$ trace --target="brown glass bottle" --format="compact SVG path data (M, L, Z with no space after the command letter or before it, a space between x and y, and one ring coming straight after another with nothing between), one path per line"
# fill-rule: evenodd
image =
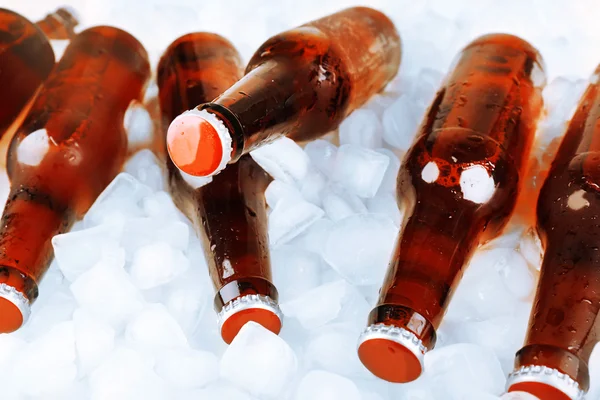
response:
M120 170L126 153L127 141L123 125L123 118L130 101L141 98L150 70L146 52L140 43L129 34L116 28L103 26L91 28L74 37L60 61L45 83L10 145L7 167L11 188L2 218L0 235L0 332L8 332L18 329L29 314L29 307L38 295L38 284L46 271L53 256L51 242L52 237L69 229L73 222L87 211L96 198Z
M61 9L50 15L36 25L17 13L9 10L0 8L0 137L4 134L50 73L55 64L55 56L48 39L54 37L53 33L62 30L71 30L77 25L77 21L67 10ZM51 25L43 21L52 21Z
M202 240L211 278L216 291L215 302L222 337L229 344L247 321L256 321L277 334L281 328L281 314L277 305L278 293L272 282L268 247L266 205L264 191L272 179L248 156L244 156L235 164L227 168L204 187L194 188L193 177L187 177L187 181L171 161L167 159L170 187L176 204L193 222ZM242 65L239 55L231 43L220 36L208 33L194 33L179 38L168 48L159 63L157 79L164 135L169 124L177 115L195 105L214 98L242 76Z
M169 153L175 165L183 171L194 176L212 176L250 151L283 135L298 141L314 139L336 128L347 115L367 101L369 97L381 90L397 73L400 62L401 48L399 36L392 22L384 14L369 8L357 7L344 10L277 35L266 41L256 52L246 68L246 75L211 102L203 104L175 119L169 128L167 137Z
M542 107L541 86L545 83L541 57L530 44L512 35L493 34L481 37L472 42L462 51L428 111L412 146L407 153L398 176L398 200L406 211L398 239L377 304L368 317L369 326L361 336L358 353L365 366L378 376L388 381L405 382L416 379L422 373L424 353L435 346L436 331L463 271L477 247L500 233L514 208L521 176L530 150L538 117Z
M600 224L597 219L600 212L600 108L600 66L596 71L571 120L540 193L537 205L537 229L545 252L541 269L541 273L524 347L517 353L514 370L508 381L509 391L528 391L543 400L554 399L580 399L589 388L589 376L587 364L592 349L600 339Z

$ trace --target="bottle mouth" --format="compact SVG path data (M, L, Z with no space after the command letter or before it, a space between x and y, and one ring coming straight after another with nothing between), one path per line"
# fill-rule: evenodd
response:
M222 338L228 344L230 344L244 325L251 321L255 322L278 335L282 327L283 315L277 303L268 296L253 294L236 298L232 301L226 304L217 315L218 323Z
M167 150L172 161L177 168L186 174L197 177L210 177L220 172L231 161L232 145L232 139L229 130L217 116L204 110L192 109L181 114L172 121L167 131Z
M2 317L0 320L0 333L10 333L17 330L26 323L31 313L30 302L25 295L12 286L8 285L5 283L0 283L0 314Z
M549 399L556 400L583 400L585 392L580 387L578 383L567 374L562 373L555 369L544 366L532 365L528 366L524 366L510 374L507 381L507 392L520 391L529 393L543 400Z
M406 329L384 324L372 324L365 329L359 338L358 347L358 354L361 361L374 375L389 382L400 383L405 383L417 380L424 370L424 355L428 350L414 333Z

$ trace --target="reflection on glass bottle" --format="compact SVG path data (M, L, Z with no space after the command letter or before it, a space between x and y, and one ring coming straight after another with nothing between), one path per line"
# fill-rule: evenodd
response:
M407 382L416 379L422 373L424 353L435 346L436 333L452 295L473 253L479 245L499 235L513 211L542 104L541 89L545 81L541 57L529 43L510 35L494 34L481 37L472 42L462 51L428 111L412 146L407 153L398 176L398 201L406 211L402 226L377 305L369 315L368 327L360 337L358 353L364 365L377 376L392 382Z
M0 235L0 332L10 332L19 328L29 315L30 305L37 297L39 283L47 269L53 255L51 241L54 235L67 231L76 219L81 217L121 168L126 154L127 140L123 126L123 117L131 101L141 97L150 72L146 51L136 39L124 31L110 27L96 27L84 31L75 37L44 85L10 144L7 167L11 188L2 218Z
M196 176L212 176L250 151L283 135L298 141L312 140L336 128L345 117L379 91L395 76L399 68L401 48L398 34L393 24L384 14L369 8L358 7L344 10L277 35L268 40L257 50L246 68L246 75L215 99L181 115L172 122L167 137L169 154L175 165L184 172Z
M583 96L565 134L540 193L537 205L537 230L545 252L541 268L541 273L524 347L517 353L514 370L508 381L509 391L527 391L543 400L581 399L589 387L588 361L593 348L600 339L600 253L600 225L598 221L600 210L600 102L600 66L593 76L591 82Z

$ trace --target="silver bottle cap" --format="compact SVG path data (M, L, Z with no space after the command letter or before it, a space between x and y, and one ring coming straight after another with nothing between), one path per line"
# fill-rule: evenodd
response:
M240 297L226 304L217 315L217 319L220 332L221 331L225 322L233 315L241 311L251 309L261 309L269 311L277 316L281 324L283 320L283 316L278 304L268 296L253 294Z
M424 356L428 349L423 344L421 340L412 332L406 329L398 327L382 324L374 324L367 327L362 333L359 338L357 347L370 340L379 339L385 339L400 344L412 353L418 361L421 367L421 370L424 370Z
M15 305L20 312L23 320L22 325L26 323L29 317L31 312L31 308L29 300L19 291L13 287L4 283L0 283L0 297L5 299Z
M562 373L555 369L544 366L530 365L532 366L525 366L509 374L507 381L507 390L512 386L516 384L527 382L544 384L554 388L562 392L572 400L583 400L584 391L580 389L579 384L568 375Z

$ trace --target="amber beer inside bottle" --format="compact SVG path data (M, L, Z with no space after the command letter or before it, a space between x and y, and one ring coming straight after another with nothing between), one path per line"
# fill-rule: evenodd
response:
M46 271L53 255L51 241L54 235L67 231L75 220L85 213L96 198L120 170L126 153L127 140L123 125L123 118L130 102L141 97L150 72L146 51L138 41L126 32L110 27L95 27L84 31L75 37L37 96L23 123L11 141L7 166L11 188L2 218L0 235L0 332L10 332L18 329L29 315L29 306L38 296L38 284Z
M399 36L393 24L384 14L369 8L358 7L344 10L277 35L266 41L256 52L246 68L246 75L215 99L177 117L170 126L167 135L169 156L180 170L195 176L210 176L219 172L229 163L235 162L244 154L283 135L298 141L314 139L336 128L347 115L367 101L369 97L381 90L396 74L399 68L401 48Z
M4 134L41 85L46 80L55 64L55 56L48 39L55 38L54 33L60 30L71 30L77 25L77 21L66 9L59 9L55 13L50 14L36 25L17 13L9 10L0 8L0 137ZM52 21L51 26L43 21Z
M377 305L369 315L368 327L361 336L358 351L360 359L372 373L390 382L407 382L416 379L422 373L424 353L435 346L437 329L464 269L478 245L497 236L505 225L515 205L520 179L531 147L536 124L542 105L541 88L545 80L540 55L529 43L511 35L493 34L477 38L462 51L427 113L413 144L407 153L398 176L398 201L406 211L399 236Z
M281 314L277 305L278 296L277 291L271 280L271 272L268 248L266 207L264 192L271 179L248 155L216 176L205 186L197 187L194 177L187 176L176 168L171 161L167 160L170 186L176 204L193 222L202 240L211 278L216 289L215 304L223 339L229 344L247 321L256 321L277 334L281 328ZM167 50L161 59L158 68L159 95L164 132L173 118L196 104L208 101L216 97L242 76L242 64L239 55L231 43L217 35L206 33L195 33L178 38Z
M543 400L581 399L589 387L588 361L593 348L600 340L600 253L600 227L597 220L600 213L600 90L600 67L598 67L570 122L540 193L537 205L537 229L545 252L541 268L541 273L524 347L517 353L514 370L508 381L509 391L527 391Z

